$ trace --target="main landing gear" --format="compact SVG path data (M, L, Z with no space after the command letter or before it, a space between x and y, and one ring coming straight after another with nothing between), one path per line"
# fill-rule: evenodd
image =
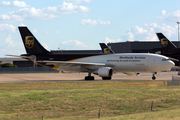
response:
M88 76L85 77L85 80L94 80L94 76L91 76L91 72L88 72Z
M91 76L91 73L93 72L88 72L88 76L85 77L85 80L94 80L94 76ZM103 80L111 80L111 77L102 77Z
M94 76L87 76L86 75L85 80L94 80Z
M158 73L156 71L154 74L153 72L152 80L155 80L156 78L156 76L154 76Z

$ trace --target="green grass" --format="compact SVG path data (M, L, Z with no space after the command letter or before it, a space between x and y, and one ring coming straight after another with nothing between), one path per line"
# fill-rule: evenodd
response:
M180 114L179 116L180 107L179 109L167 110L152 112L136 113L136 114L120 115L122 116L111 117L101 118L101 120L179 120L180 118ZM97 119L92 119L95 120L100 120L96 118Z
M23 120L42 119L46 120L71 119L93 119L98 118L99 109L101 109L101 117L109 119L120 119L127 116L132 115L142 116L144 113L148 114L151 110L151 105L153 100L153 114L160 112L168 111L176 109L180 110L180 91L179 86L174 87L170 86L164 86L164 82L158 81L154 81L150 82L94 82L72 83L38 83L16 84L0 84L0 119L10 120L11 119L17 120L21 119ZM120 118L110 118L108 117L121 116ZM180 117L176 113L177 118ZM135 118L137 116L130 116Z

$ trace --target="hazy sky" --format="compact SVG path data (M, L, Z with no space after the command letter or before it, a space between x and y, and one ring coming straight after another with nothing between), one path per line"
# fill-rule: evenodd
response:
M15 0L9 0L7 1L0 1L0 6L0 57L5 57L6 53L7 54L19 55L25 53L25 50L18 30L18 26L24 25L28 27L44 47L50 50L64 49L66 50L71 49L69 50L88 49L100 49L99 42L106 42L104 43L113 42L138 41L156 41L157 39L155 33L160 32L164 33L169 39L173 41L177 41L177 36L178 26L176 22L180 20L180 0L111 0L27 0L21 1Z

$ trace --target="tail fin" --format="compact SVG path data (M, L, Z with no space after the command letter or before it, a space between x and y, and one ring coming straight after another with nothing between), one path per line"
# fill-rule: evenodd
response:
M160 41L162 48L169 49L178 48L170 41L161 33L156 33L156 34Z
M29 30L27 27L18 27L23 41L27 54L45 54L50 52L46 50L37 40L34 36Z
M109 48L105 43L99 43L101 47L103 53L114 53L114 51Z

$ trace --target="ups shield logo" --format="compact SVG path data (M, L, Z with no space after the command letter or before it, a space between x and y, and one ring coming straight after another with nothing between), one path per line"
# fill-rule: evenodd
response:
M30 49L31 48L34 46L34 37L32 36L26 36L25 39L25 46Z
M168 40L166 38L162 38L164 39L161 39L161 44L163 47L167 47L168 43Z
M104 53L110 53L110 49L109 48L105 48L104 51Z

